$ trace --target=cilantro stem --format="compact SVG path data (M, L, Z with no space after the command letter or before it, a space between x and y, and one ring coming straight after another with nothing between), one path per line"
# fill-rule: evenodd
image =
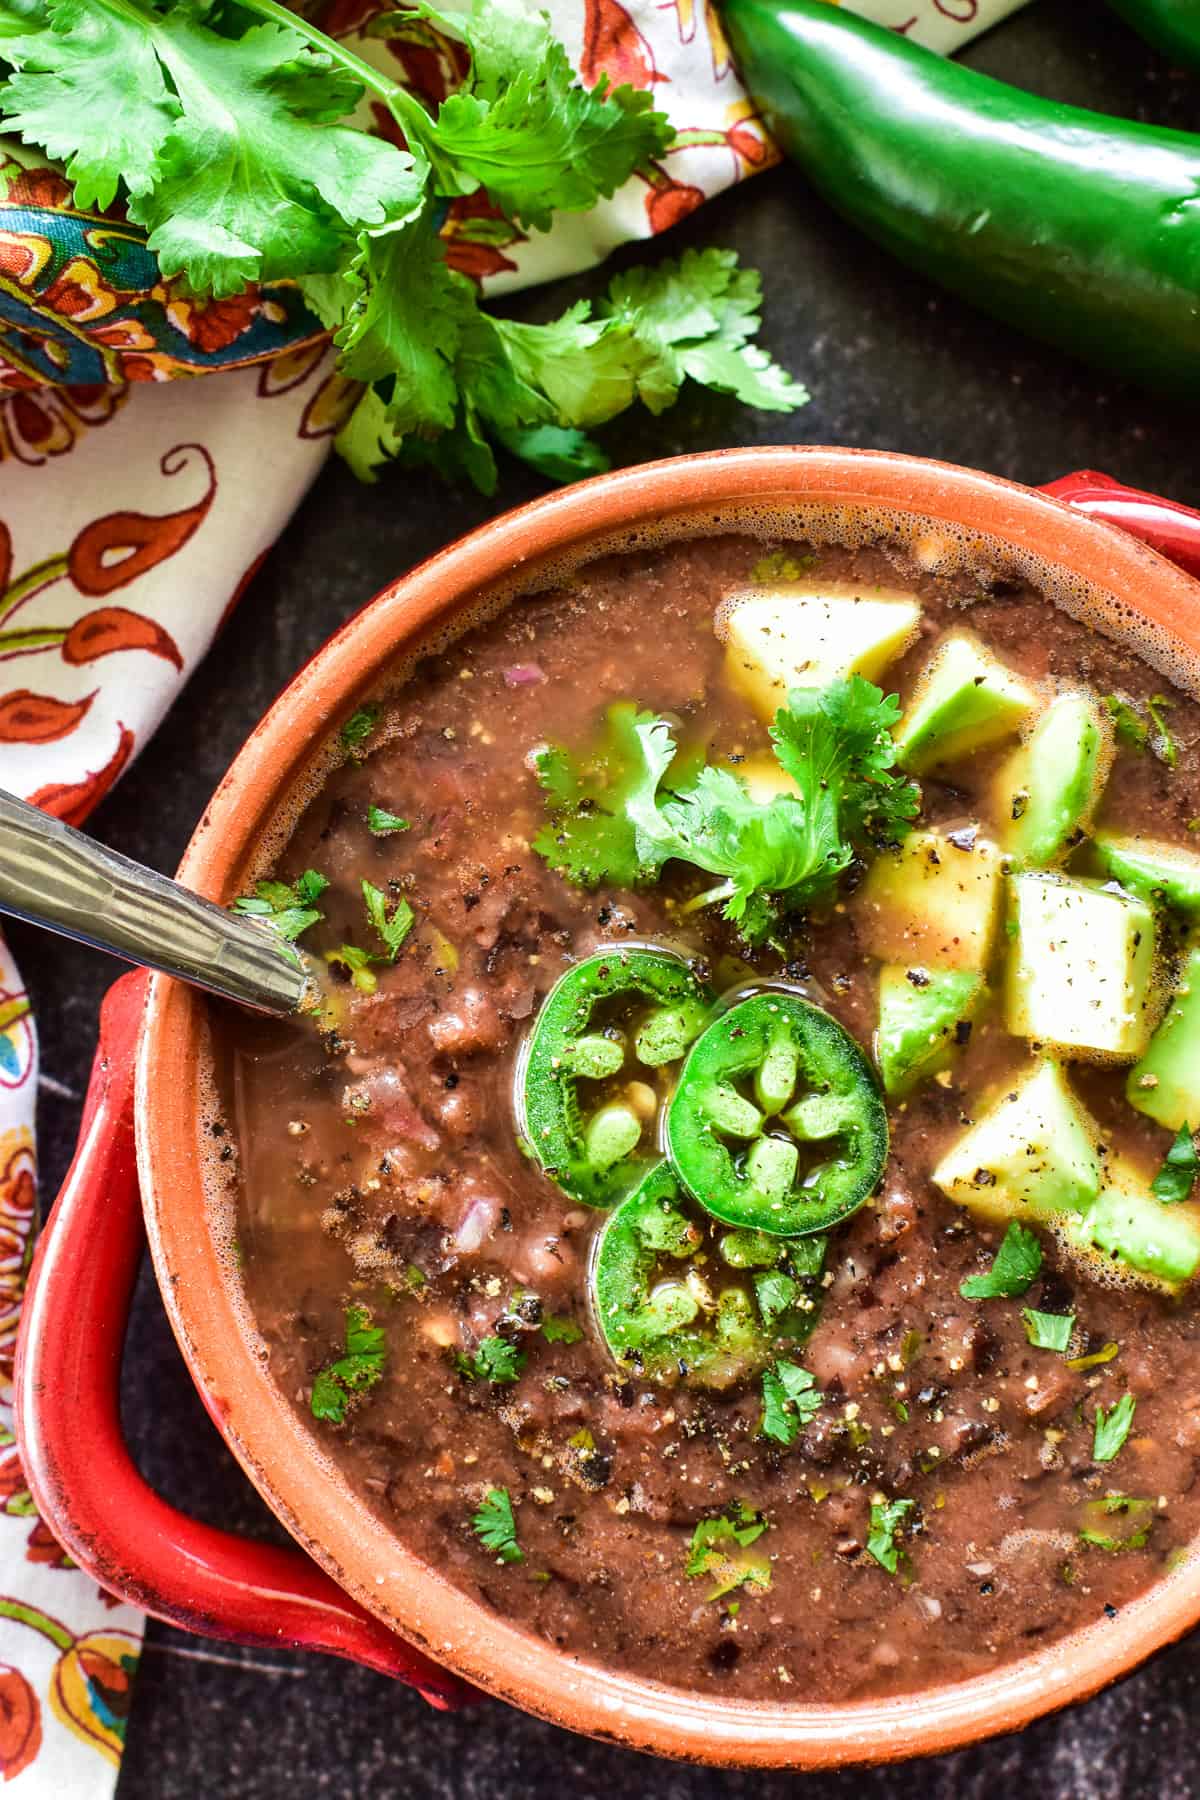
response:
M679 910L684 914L689 914L709 905L724 901L737 891L737 883L730 880L694 896L681 906Z
M398 94L409 99L400 86L357 54L323 32L278 0L240 0L244 9L276 23L303 38L314 48L323 52L356 76L367 89L379 95L391 108Z

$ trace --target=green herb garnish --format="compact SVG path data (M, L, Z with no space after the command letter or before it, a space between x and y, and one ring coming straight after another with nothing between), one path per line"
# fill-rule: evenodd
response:
M1162 714L1174 707L1174 701L1164 695L1156 694L1147 701L1147 710L1153 723L1154 733L1151 742L1151 748L1160 761L1173 770L1178 766L1178 749Z
M761 1434L788 1446L794 1443L802 1427L811 1422L823 1404L824 1394L817 1388L814 1376L800 1366L788 1361L777 1361L773 1368L765 1371L762 1378L763 1410L759 1428Z
M1110 1462L1115 1458L1125 1443L1132 1425L1136 1404L1134 1397L1126 1393L1106 1412L1102 1406L1097 1405L1095 1418L1093 1452L1093 1460L1097 1462Z
M367 387L338 448L368 478L387 454L495 488L494 441L556 480L607 468L607 458L587 433L641 399L656 413L672 403L686 377L770 410L791 411L808 397L756 344L759 281L724 250L687 251L679 261L616 275L597 307L581 300L547 325L495 318L482 309L475 283L449 268L439 226L448 201L481 193L504 217L473 220L513 236L547 228L556 214L586 211L640 170L649 178L676 135L647 90L580 83L545 14L511 0L479 0L459 14L427 5L373 19L371 30L402 37L435 29L463 44L467 66L458 89L434 107L278 0L247 0L220 8L187 0L28 0L8 7L3 57L17 69L0 94L2 125L65 163L80 209L107 208L122 192L129 219L146 230L164 280L182 276L190 293L224 298L254 283L298 280L309 307L335 332L342 373ZM348 122L364 102L405 148Z
M355 751L361 749L373 732L378 721L378 708L368 706L357 710L344 722L339 734L341 742L348 750Z
M804 574L816 567L819 559L815 553L806 553L798 557L781 549L765 553L751 568L749 579L752 584L770 586L780 582L799 582Z
M1146 748L1149 737L1149 726L1139 710L1127 701L1116 694L1110 694L1103 697L1103 703L1112 721L1117 738L1139 752Z
M1118 739L1140 753L1149 748L1159 761L1173 770L1178 765L1178 750L1163 715L1175 704L1169 697L1157 693L1146 702L1145 709L1115 694L1104 696L1103 703L1112 721Z
M373 804L368 807L367 822L369 831L374 835L380 836L410 830L410 821Z
M454 1359L456 1369L469 1379L486 1381L495 1385L502 1385L515 1382L524 1368L527 1360L527 1356L508 1340L497 1336L491 1336L481 1341L471 1356L458 1352Z
M540 1328L547 1341L572 1344L581 1340L584 1334L581 1327L571 1318L549 1315L542 1319Z
M706 1601L713 1601L742 1586L764 1592L771 1584L769 1559L745 1554L766 1529L765 1521L742 1502L733 1514L700 1521L694 1529L685 1570L687 1577L712 1576L717 1584L705 1596Z
M253 896L240 896L233 902L231 910L237 915L259 917L269 922L273 930L289 941L294 941L306 930L325 916L314 903L329 886L327 879L314 870L308 869L291 885L275 880L266 880L256 883Z
M343 1422L352 1400L374 1386L383 1377L386 1345L383 1329L372 1325L369 1309L353 1304L345 1309L344 1353L324 1367L315 1377L310 1402L312 1416L338 1424Z
M506 1488L490 1488L472 1520L472 1525L484 1548L496 1555L501 1562L511 1564L523 1561L524 1555L517 1542L515 1523L511 1501Z
M1158 1199L1166 1204L1176 1204L1186 1201L1191 1193L1200 1170L1200 1155L1197 1150L1192 1127L1186 1122L1180 1129L1151 1185L1151 1190Z
M608 709L604 736L593 753L578 756L559 746L547 746L535 756L536 773L548 797L549 821L534 841L538 852L570 881L588 887L603 882L628 887L655 881L668 861L679 860L721 879L689 902L689 908L718 903L750 942L769 938L781 911L795 910L834 893L838 878L867 844L895 843L906 835L919 809L919 789L896 771L891 729L899 719L899 702L857 675L817 690L796 690L770 728L777 760L798 790L759 804L732 770L708 765L671 785L677 749L670 724L623 701Z
M1040 1243L1036 1235L1017 1222L1011 1222L1008 1227L990 1270L986 1273L968 1278L959 1286L962 1297L974 1299L1005 1298L1017 1297L1027 1291L1039 1274L1043 1261Z
M362 882L362 892L369 920L384 946L386 957L378 959L394 962L414 922L414 913L408 901L402 896L395 900L389 913L385 893L364 878Z
M339 946L324 953L324 959L328 964L345 968L349 974L352 983L359 991L369 995L376 991L378 984L377 978L370 965L380 959L361 948L344 942Z
M1075 1314L1061 1315L1041 1312L1031 1308L1022 1308L1022 1315L1028 1340L1032 1346L1062 1353L1067 1349L1075 1324Z
M900 1552L895 1535L915 1506L913 1499L905 1498L873 1502L870 1513L870 1527L866 1550L888 1572L893 1574L897 1571Z

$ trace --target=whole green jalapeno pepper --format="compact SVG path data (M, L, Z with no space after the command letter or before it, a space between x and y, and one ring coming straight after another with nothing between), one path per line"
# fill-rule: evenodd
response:
M807 1340L819 1315L824 1240L805 1240L793 1259L786 1244L754 1233L726 1233L717 1242L712 1221L693 1216L690 1200L667 1162L659 1163L609 1216L599 1234L592 1264L592 1293L596 1322L611 1353L624 1370L646 1380L722 1389L752 1377L786 1346Z
M673 1168L698 1203L716 1219L774 1237L826 1231L858 1209L877 1186L886 1160L889 1140L886 1111L872 1067L860 1047L833 1017L798 996L768 989L738 1003L708 1026L689 1051L667 1112L667 1150Z
M653 1083L659 1071L679 1061L709 1016L714 996L682 957L664 949L630 945L590 956L567 971L547 996L529 1036L518 1073L518 1107L521 1136L531 1155L570 1198L591 1206L606 1206L629 1190L658 1151L654 1135L659 1099Z
M1109 0L1110 6L1148 42L1181 65L1200 69L1200 11L1195 0Z
M1127 378L1147 381L1183 398L1200 393L1200 136L1112 118L1040 98L980 74L820 0L724 0L722 16L744 79L777 140L836 208L898 258L999 318Z

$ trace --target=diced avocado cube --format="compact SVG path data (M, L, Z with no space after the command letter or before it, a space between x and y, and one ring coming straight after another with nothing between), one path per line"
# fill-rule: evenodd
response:
M1147 837L1124 837L1102 831L1094 840L1093 849L1104 871L1131 892L1142 898L1163 903L1190 920L1200 919L1200 856L1170 843L1157 841Z
M1050 704L1027 741L1003 764L996 781L996 802L1004 847L1021 866L1044 867L1059 861L1085 836L1100 799L1111 766L1113 750L1111 728L1098 703L1088 695L1064 694Z
M1085 1214L1066 1222L1066 1240L1077 1248L1101 1253L1105 1258L1175 1287L1190 1280L1200 1268L1200 1213L1193 1204L1163 1205L1149 1190L1149 1181L1123 1159L1112 1157L1106 1170L1104 1185L1097 1200Z
M1073 1095L1061 1065L1047 1059L1004 1091L999 1100L957 1140L933 1172L932 1181L951 1199L984 1216L1000 1220L1023 1216L1044 1219L1084 1210L1095 1200L1102 1182L1095 1123Z
M879 991L879 1019L874 1048L886 1094L893 1097L903 1095L922 1081L948 1067L967 1038L972 1021L987 991L982 973L957 970L934 971L891 964L881 969Z
M1010 878L1010 923L1014 927L1007 972L1006 1022L1009 1032L1079 1059L1132 1060L1144 1053L1154 1025L1159 993L1154 980L1156 928L1153 910L1145 903L1112 886L1045 873L1026 872Z
M747 699L762 719L771 720L795 687L824 686L856 672L874 681L913 641L921 619L921 606L912 596L890 591L861 595L852 588L815 590L807 584L793 583L731 595L717 614L717 630L726 643L725 671L730 685Z
M1185 1124L1200 1129L1200 932L1193 937L1183 959L1179 981L1165 1015L1141 1060L1132 1068L1127 1079L1126 1096L1133 1107L1175 1132Z
M887 963L955 970L981 970L990 958L1002 894L1002 858L994 843L969 829L949 836L937 831L912 832L897 849L883 852L876 858L853 903L859 940L864 950Z
M926 668L895 736L898 763L913 774L993 745L1021 729L1039 707L1036 692L968 634L955 634L942 641Z

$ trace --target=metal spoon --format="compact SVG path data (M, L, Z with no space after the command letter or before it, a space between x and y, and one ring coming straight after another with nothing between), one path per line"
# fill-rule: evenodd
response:
M263 1012L294 1015L313 994L313 965L296 947L253 918L236 916L162 875L112 851L59 820L0 789L0 910L143 966L154 968Z

